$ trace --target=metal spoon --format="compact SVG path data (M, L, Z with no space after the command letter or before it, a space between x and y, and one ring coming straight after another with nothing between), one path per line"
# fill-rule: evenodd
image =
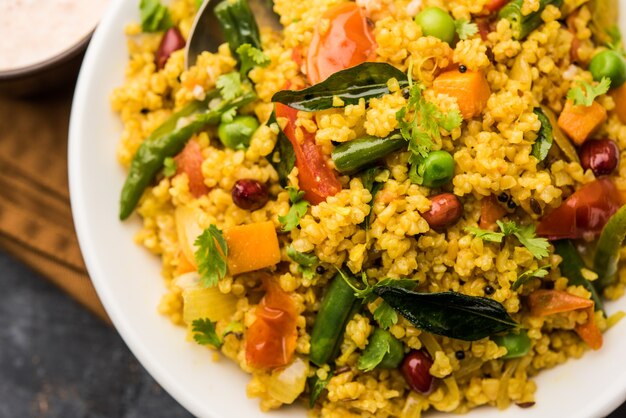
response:
M196 15L185 49L185 67L186 69L195 64L199 54L205 51L216 51L225 40L214 12L215 7L221 2L217 0L205 0ZM278 30L282 29L278 15L273 12L272 7L272 1L264 0L247 0L250 6L258 24L261 27L271 27Z

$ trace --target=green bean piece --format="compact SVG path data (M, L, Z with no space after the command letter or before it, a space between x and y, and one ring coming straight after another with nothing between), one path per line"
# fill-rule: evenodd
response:
M594 270L598 275L598 279L593 282L594 287L600 292L615 282L617 273L621 247L626 237L626 206L622 206L609 220L603 229L600 237L597 242L596 251L594 259Z
M512 359L522 357L529 353L531 346L531 341L525 330L521 330L518 332L513 332L500 336L495 336L491 339L499 346L507 348L507 354L500 359Z
M393 369L398 367L404 358L404 347L402 342L398 340L388 331L378 327L370 337L368 343L359 360L357 366L359 370L370 371L376 368L387 369Z
M382 138L369 136L360 138L342 144L334 148L331 156L337 170L342 173L348 174L353 173L365 168L395 151L404 147L408 144L399 133L395 133L385 138Z
M218 106L203 113L193 113L186 109L173 115L148 138L141 145L137 151L131 163L130 169L121 193L119 218L123 220L128 218L136 206L144 191L153 180L163 165L165 159L176 155L183 149L190 137L197 133L207 126L217 124L224 113L234 108L238 108L253 101L255 97L254 93L248 92L235 99L221 102ZM186 122L182 126L178 126L182 120ZM214 93L209 93L211 97L215 98Z
M258 26L251 10L248 4L247 0L224 0L215 7L214 11L226 40L227 40L232 56L239 60L239 56L236 52L239 47L244 44L249 44L254 47L261 50L262 48Z
M527 15L522 14L522 6L525 0L512 0L500 10L499 15L500 19L506 19L510 22L513 38L517 40L522 40L528 36L533 31L539 27L543 22L541 15L545 8L550 5L560 8L563 3L563 0L540 0L540 6L538 10Z
M252 116L238 116L229 122L222 122L218 128L218 136L223 145L232 149L244 149L248 147L252 136L259 126L258 120Z
M332 280L324 296L320 309L317 314L311 335L310 361L319 366L332 362L338 353L346 326L355 312L360 307L360 303L357 299L352 288L337 274Z
M591 293L591 297L595 303L595 310L600 310L604 311L603 303L598 293L592 283L583 276L582 271L586 266L582 258L572 242L569 240L560 240L553 242L555 253L563 259L559 267L563 276L567 278L570 285L582 286Z

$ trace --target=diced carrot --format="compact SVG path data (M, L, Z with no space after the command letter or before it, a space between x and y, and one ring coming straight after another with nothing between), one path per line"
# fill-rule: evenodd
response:
M272 266L280 262L280 250L276 231L272 221L262 222L232 227L225 230L224 234L228 247L228 271L232 275L253 271Z
M175 275L179 276L186 273L197 271L197 267L195 265L195 261L190 261L182 250L178 253L177 261L178 259L178 264L176 268Z
M618 116L622 123L626 124L626 83L617 88L612 90L611 94L615 102L615 112Z
M507 212L505 208L499 203L497 199L494 195L490 195L490 196L483 198L481 202L481 214L479 223L479 227L483 229L487 229L492 230L496 225L496 221L500 220Z
M543 289L532 292L528 297L528 304L530 308L530 315L536 317L541 317L559 313L566 312L593 307L594 303L592 300L576 296L564 291Z
M481 114L485 107L491 93L489 85L482 72L478 71L467 71L463 73L459 71L448 71L441 74L434 80L433 88L437 94L445 94L451 97L456 98L459 108L464 119L470 119Z
M576 332L579 336L588 346L594 350L597 350L601 348L603 344L603 337L601 332L597 326L595 320L595 316L594 309L595 308L591 307L587 309L588 315L588 321L585 323L577 326L575 329Z
M568 100L558 119L558 125L570 138L576 145L582 145L589 137L607 118L606 110L598 103L594 101L591 106L575 106L571 100Z

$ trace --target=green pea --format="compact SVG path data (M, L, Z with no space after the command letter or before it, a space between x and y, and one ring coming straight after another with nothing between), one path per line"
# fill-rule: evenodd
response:
M626 82L626 61L620 53L612 50L605 50L595 55L592 59L589 65L589 69L595 81L601 81L605 76L611 80L611 88L615 88L620 86Z
M511 359L525 356L530 351L531 345L531 341L525 330L520 330L519 333L511 333L501 336L492 337L493 341L499 346L507 348L507 354L501 358L504 359Z
M456 29L454 20L447 12L440 8L436 7L427 7L415 17L415 21L422 29L423 36L433 36L449 44L454 42L456 35Z
M248 147L252 136L259 126L258 120L252 116L238 116L229 122L222 122L218 128L218 136L223 145L229 148L236 149L243 149Z
M451 154L442 150L431 152L420 165L418 169L418 173L422 178L422 185L428 187L433 188L440 187L448 183L454 177L454 160Z

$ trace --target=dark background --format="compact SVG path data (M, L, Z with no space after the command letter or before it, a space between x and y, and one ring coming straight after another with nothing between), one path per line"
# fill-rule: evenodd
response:
M0 251L0 418L26 418L30 417L63 418L186 418L191 416L152 379L129 351L115 330L104 324L52 285ZM626 404L609 417L626 418Z

